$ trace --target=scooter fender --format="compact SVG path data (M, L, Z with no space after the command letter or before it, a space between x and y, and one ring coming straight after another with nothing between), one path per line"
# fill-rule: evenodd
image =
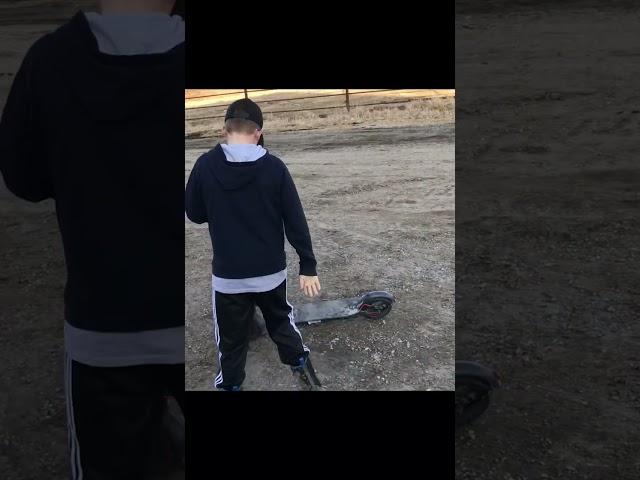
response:
M455 370L456 380L460 378L461 379L465 377L479 378L484 381L493 388L497 388L500 387L501 382L496 372L478 363L469 361L456 361Z

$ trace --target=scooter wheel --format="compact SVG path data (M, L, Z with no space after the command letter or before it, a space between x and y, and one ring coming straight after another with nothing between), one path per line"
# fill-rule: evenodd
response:
M456 377L455 400L455 425L456 429L470 424L483 414L489 406L493 387L482 378L471 376L465 376L463 377Z
M392 303L389 299L381 297L376 297L372 298L368 298L365 303L364 301L359 308L361 314L367 318L372 319L380 319L387 315L391 311Z

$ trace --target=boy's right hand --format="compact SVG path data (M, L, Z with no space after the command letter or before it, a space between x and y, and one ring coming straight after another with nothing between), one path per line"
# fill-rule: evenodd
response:
M308 276L300 275L300 288L304 293L307 297L313 297L319 295L321 288L318 276Z

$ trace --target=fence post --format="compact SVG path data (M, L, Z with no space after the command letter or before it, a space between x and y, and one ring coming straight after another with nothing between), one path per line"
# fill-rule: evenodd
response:
M346 107L349 112L350 110L349 93L349 89L346 89Z
M248 99L248 93L247 89L244 89L245 99Z

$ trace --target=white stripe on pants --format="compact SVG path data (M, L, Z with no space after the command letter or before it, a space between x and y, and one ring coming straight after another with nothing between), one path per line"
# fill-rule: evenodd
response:
M218 358L219 372L214 381L214 388L223 383L223 376L221 362L220 339L219 329L218 326L216 312L215 293L215 289L212 284L212 311L214 326L214 335L216 343L218 350Z
M83 480L83 472L81 463L80 448L77 437L75 425L73 398L72 367L72 360L65 351L65 392L68 434L70 451L71 475L72 480Z
M285 279L285 296L286 302L290 308L289 319L292 326L297 333L300 337L303 348L305 352L310 352L310 350L305 344L301 334L294 320L294 309L293 305L289 303L288 298L288 283Z

